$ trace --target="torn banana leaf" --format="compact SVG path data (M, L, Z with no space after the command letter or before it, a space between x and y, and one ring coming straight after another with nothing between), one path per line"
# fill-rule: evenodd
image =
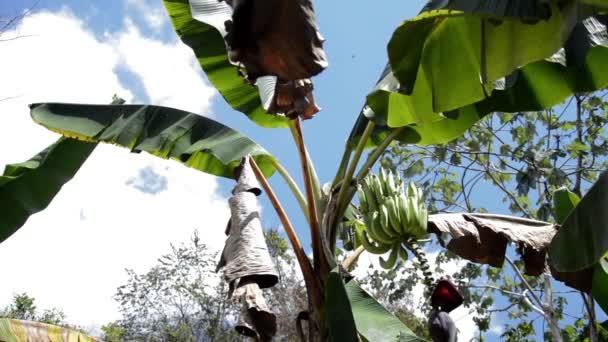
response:
M6 165L4 174L0 176L0 206L2 214L0 216L0 242L5 240L19 229L27 220L30 216L45 209L61 189L63 185L70 181L95 148L96 144L74 140L63 137L27 161L19 164Z
M58 326L38 322L21 320L4 318L0 318L0 341L7 342L51 341L54 342L71 342L75 341L82 342L103 342L100 340L92 337L78 331Z
M105 142L125 147L134 152L145 151L160 158L176 160L185 165L203 172L232 179L234 170L238 167L242 158L250 154L256 161L266 177L270 177L275 171L273 156L260 146L238 132L211 119L192 113L171 108L147 105L93 105L53 103L31 104L31 115L34 121L51 130L68 137L90 142Z

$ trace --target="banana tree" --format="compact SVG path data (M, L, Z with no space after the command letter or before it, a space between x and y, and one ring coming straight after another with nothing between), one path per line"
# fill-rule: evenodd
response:
M558 225L495 215L483 216L468 214L426 214L415 186L402 184L380 171L379 177L370 174L379 157L393 141L420 145L443 144L463 134L474 123L495 111L518 112L542 110L559 103L571 94L596 90L608 86L608 61L607 0L572 0L430 1L416 17L402 22L389 41L387 65L356 119L335 176L328 187L322 187L305 144L302 121L312 118L319 110L314 100L312 78L328 66L311 0L271 1L163 0L178 37L192 49L208 78L231 107L244 114L256 124L268 128L289 128L298 151L305 188L303 192L276 157L244 135L212 119L170 108L148 105L92 105L48 103L30 105L33 121L66 137L26 163L8 166L0 181L0 203L13 214L0 218L0 241L9 237L33 214L45 208L64 183L69 180L99 142L115 144L137 152L146 152L219 177L234 178L243 167L250 167L277 212L301 268L308 295L308 310L299 314L296 322L308 321L308 340L416 341L420 339L359 286L348 271L362 252L391 253L381 264L392 268L397 258L406 258L409 251L421 260L429 294L434 284L419 243L430 232L452 239L442 244L462 257L501 267L508 241L520 245L529 275L538 275L551 268L555 277L574 287L593 294L606 308L607 267L603 256L608 250L604 230L583 220L593 207L586 198L572 212L556 236ZM307 219L312 245L312 261L308 257L297 233L268 179L276 172L285 180ZM586 232L581 243L594 245L591 253L580 258L564 255L577 240L567 238L581 229ZM342 263L337 262L338 239L352 251ZM606 185L600 180L598 190L587 195L603 199ZM434 299L439 309L448 310L454 305ZM413 221L422 229L409 229ZM359 201L353 199L359 187ZM372 151L362 160L365 149Z

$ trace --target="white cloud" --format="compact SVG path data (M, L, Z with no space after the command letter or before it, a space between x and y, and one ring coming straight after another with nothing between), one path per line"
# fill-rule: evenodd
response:
M126 2L127 6L132 8L138 13L142 16L149 28L157 32L161 30L167 21L167 17L165 13L163 8L157 5L150 4L147 0L127 0Z
M217 92L203 80L201 69L190 48L179 42L168 44L144 37L130 19L125 22L126 31L113 35L111 41L124 64L142 80L146 93L152 104L168 106L205 115L209 114L210 99Z
M214 178L173 162L161 160L143 153L136 155L112 146L100 145L73 180L69 182L46 210L31 217L19 231L0 245L0 258L3 262L0 286L0 305L8 303L13 293L27 292L36 298L41 309L55 306L64 309L70 322L87 326L106 323L118 317L116 305L111 297L126 278L124 268L129 267L141 272L153 264L158 256L167 251L170 242L185 241L197 228L206 242L218 250L223 244L225 222L229 215L225 200L217 196L217 183ZM147 54L148 63L156 67L133 70L154 100L168 105L180 100L180 88L193 86L199 98L185 105L203 110L208 106L211 93L199 74L194 73L185 83L181 82L192 58L181 48L142 37L134 26L128 26L126 32L110 34L110 39L99 41L78 18L66 11L56 13L41 12L26 18L18 27L20 34L34 36L0 43L0 76L0 97L18 96L10 100L0 101L0 167L7 163L24 161L57 139L56 135L34 124L29 117L28 103L50 101L108 103L115 92L129 100L135 96L122 85L115 71L125 61L127 68L134 68L139 57L131 57L134 51L120 45L127 42L159 54ZM167 188L153 196L125 184L146 167L167 179ZM149 73L162 75L165 84L158 77ZM159 94L169 94L160 101ZM168 53L173 48L179 52Z
M495 335L500 336L504 333L504 327L498 323L494 322L493 323L490 327L489 332Z

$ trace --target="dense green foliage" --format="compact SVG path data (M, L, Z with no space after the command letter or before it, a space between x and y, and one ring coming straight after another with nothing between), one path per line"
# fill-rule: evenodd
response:
M122 319L103 326L104 339L110 341L198 341L202 340L219 341L243 341L243 337L234 331L235 320L238 315L239 306L228 298L228 289L220 274L215 272L216 264L219 260L218 254L209 249L196 232L189 242L171 246L170 252L161 256L157 264L145 273L139 274L132 270L127 270L129 280L118 288L115 297L122 314ZM279 331L276 337L280 340L294 340L298 339L292 316L294 312L302 311L306 304L304 290L294 269L294 260L286 246L286 242L275 229L265 232L270 252L280 275L280 283L265 292L269 306L276 312Z
M608 103L604 100L605 92L573 96L560 106L544 111L529 113L499 113L476 124L463 137L441 146L421 147L394 145L386 152L381 162L384 166L398 170L407 178L417 181L427 194L427 204L432 212L464 211L471 212L500 211L495 203L486 201L486 193L498 191L503 197L504 209L517 215L551 221L562 222L570 211L563 203L575 194L585 193L608 165L608 141L605 134L605 127L608 122ZM542 308L533 298L523 301L521 294L530 289L518 276L512 267L522 267L518 261L511 266L498 269L467 263L463 269L452 276L461 284L466 299L465 304L471 308L480 332L489 331L493 316L507 315L513 321L505 326L503 338L514 340L538 336L539 332L533 323L538 312L532 311L532 305ZM577 298L554 282L546 289L545 279L524 276L527 283L544 302L547 289L557 289L549 307L565 331L570 331L573 323L569 316L576 311L568 302ZM438 257L436 264L439 273L447 261L459 259L447 253ZM411 289L417 278L410 277L400 281L401 286ZM587 249L578 247L579 242L571 239L565 244L584 253ZM500 298L508 303L503 309L495 307ZM588 313L575 322L579 324L590 317ZM404 298L401 287L398 292L393 290L399 298ZM571 189L571 194L564 192L563 187Z

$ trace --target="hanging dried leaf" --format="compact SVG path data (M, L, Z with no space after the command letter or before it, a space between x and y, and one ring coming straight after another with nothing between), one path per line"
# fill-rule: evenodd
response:
M255 282L262 288L274 286L278 281L278 277L267 248L260 220L259 205L257 197L261 192L259 185L253 174L247 157L242 160L238 181L233 190L233 196L228 200L231 211L231 217L227 229L228 236L218 268L224 267L224 276L232 290L239 287L239 282Z
M235 169L235 176L238 180L232 191L233 195L229 200L231 216L226 229L227 238L217 270L224 268L224 278L229 284L231 297L242 304L241 313L236 328L239 333L263 341L270 341L276 332L276 317L268 308L260 288L273 287L278 281L278 275L270 257L261 226L257 196L261 194L261 189L249 162L249 155L242 160L239 168Z
M250 156L245 156L241 161L240 167L235 168L235 179L237 179L237 183L233 189L232 192L233 195L238 193L245 192L250 192L258 196L262 193L261 187L249 163Z
M259 286L255 283L250 283L237 288L232 296L241 304L241 311L235 328L240 334L263 341L270 341L276 332L276 317L274 313L269 310L262 292Z
M486 264L496 267L503 267L507 245L510 241L516 244L524 262L526 275L539 276L547 269L546 258L548 248L559 226L551 223L504 215L468 213L430 214L428 224L428 231L438 235L442 244L449 250L461 257L477 263ZM557 272L551 268L551 273L555 279L563 282L569 286L588 293L591 291L592 277L592 268L575 272ZM442 240L443 235L448 235L451 239L447 244Z
M227 36L225 38L230 50L230 57L233 62L242 63L246 69L249 81L255 81L258 77L268 75L276 75L280 81L292 81L309 78L321 72L327 65L325 53L322 47L323 39L319 33L311 0L225 0L233 9L232 22L226 23Z
M503 265L508 242L516 243L524 259L526 275L537 276L542 274L545 269L545 259L546 251L556 231L555 224L510 216L487 214L451 213L433 215L429 216L429 231L438 234L448 233L452 238L446 246L449 250L466 259L476 262L498 267Z

